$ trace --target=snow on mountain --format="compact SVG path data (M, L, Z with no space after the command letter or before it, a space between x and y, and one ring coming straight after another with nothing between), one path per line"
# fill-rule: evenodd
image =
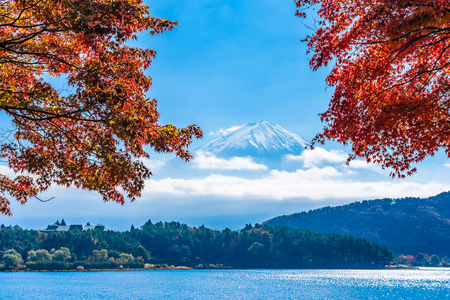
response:
M299 136L283 128L277 124L266 121L261 122L249 123L243 125L231 132L210 142L199 149L202 151L225 157L238 156L277 156L285 154L300 154L309 143Z

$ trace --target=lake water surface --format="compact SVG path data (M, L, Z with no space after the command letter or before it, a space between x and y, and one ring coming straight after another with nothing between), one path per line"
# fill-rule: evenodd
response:
M339 299L450 299L450 269L436 268L425 268L412 270L204 270L182 271L117 271L95 272L32 272L0 273L0 299L144 299Z

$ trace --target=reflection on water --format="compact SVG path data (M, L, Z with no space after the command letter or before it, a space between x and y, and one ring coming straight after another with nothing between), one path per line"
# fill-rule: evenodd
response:
M424 268L417 270L205 270L183 271L140 271L96 272L8 273L0 273L0 299L450 299L450 269L438 268Z

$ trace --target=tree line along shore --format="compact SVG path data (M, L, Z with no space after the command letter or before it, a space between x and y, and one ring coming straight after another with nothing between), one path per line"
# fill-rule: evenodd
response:
M85 270L114 269L148 269L169 268L169 266L183 266L187 268L366 268L381 268L393 261L392 253L387 249L365 239L335 234L324 234L278 226L246 225L240 232L227 229L220 231L203 227L192 227L176 222L160 222L153 224L150 220L139 228L133 228L124 232L95 230L80 231L46 232L22 229L18 226L0 228L0 270L76 270L81 268Z

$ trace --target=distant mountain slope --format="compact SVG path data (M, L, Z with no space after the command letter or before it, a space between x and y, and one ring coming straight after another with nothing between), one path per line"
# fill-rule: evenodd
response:
M342 206L323 208L305 212L282 216L264 222L265 225L280 225L287 226L297 229L306 229L318 232L344 234L368 239L393 251L395 255L402 254L410 254L414 255L418 253L435 254L442 256L450 256L450 193L446 192L426 199L414 198L396 199L387 199L357 202Z
M239 156L270 156L288 154L300 154L309 143L297 135L283 128L277 124L264 121L259 122L248 123L239 127L238 129L227 134L210 142L199 149L200 150L224 157Z

